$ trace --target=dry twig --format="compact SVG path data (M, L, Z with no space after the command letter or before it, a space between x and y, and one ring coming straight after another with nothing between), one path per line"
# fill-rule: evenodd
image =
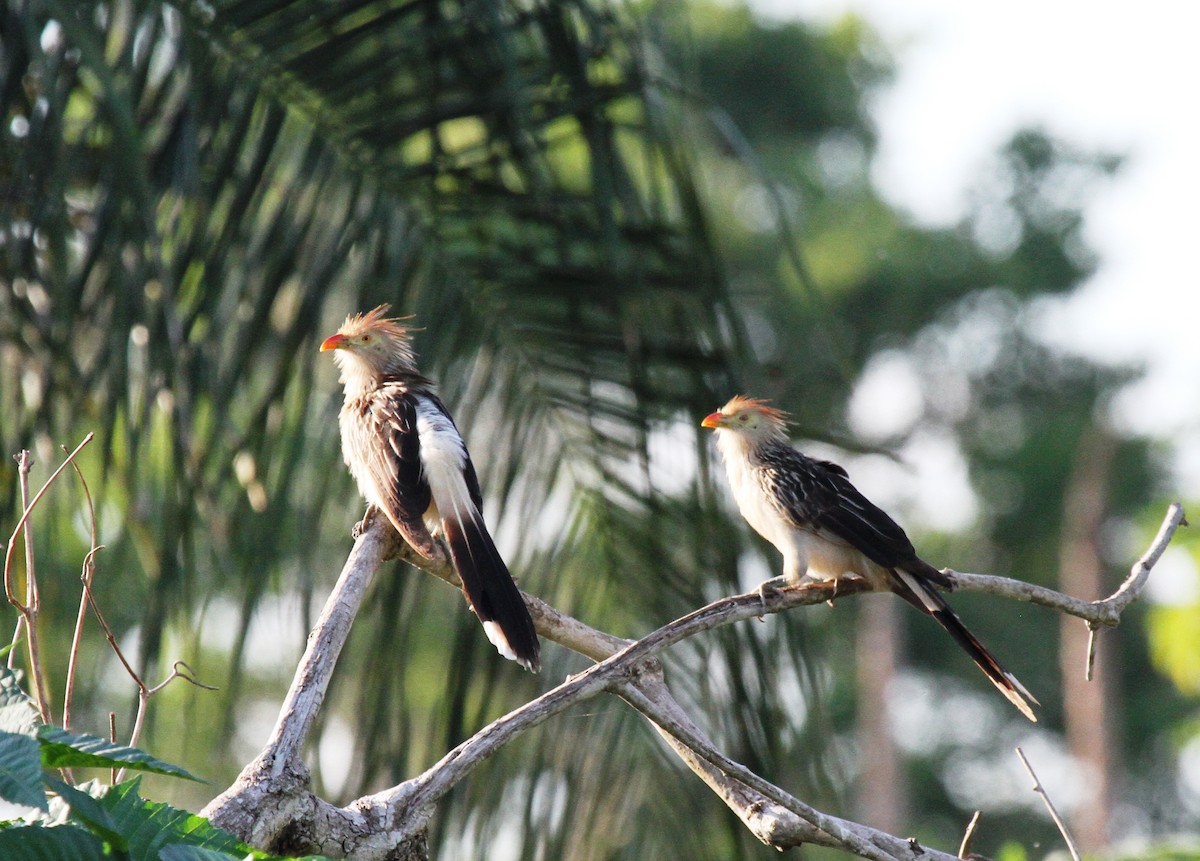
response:
M23 451L17 456L24 509L5 551L4 578L6 595L20 615L17 632L24 626L29 644L30 674L35 681L35 700L43 722L50 723L49 696L39 651L37 618L39 603L29 522L30 515L48 489L68 465L74 469L84 489L90 516L91 547L83 562L81 577L83 588L72 641L64 697L63 728L69 730L77 661L87 608L91 607L113 651L138 688L139 704L129 744L135 747L139 739L150 697L176 678L181 678L195 685L211 690L215 689L198 681L186 663L177 660L169 676L152 688L143 681L122 652L96 601L91 588L95 569L95 555L104 547L98 544L95 511L89 487L75 461L78 454L94 437L90 432L58 467L30 501L28 497L28 473L32 463L28 452ZM26 546L26 595L23 601L17 593L13 579L12 560L17 536L23 532ZM115 743L115 715L110 715L110 735ZM123 772L114 775L115 783Z
M973 815L966 829L962 840L960 844L958 855L959 859L966 859L970 844L981 815L981 811L976 810Z
M23 512L14 529L5 552L4 577L6 595L9 601L18 611L25 629L28 643L29 671L33 679L36 704L43 722L50 722L49 692L40 656L37 620L39 605L34 565L32 536L29 525L29 517L45 492L66 467L95 436L90 432L54 472L31 500L28 496L28 475L32 462L28 452L23 451L17 455L21 485ZM12 556L19 534L24 534L26 550L26 597L23 601L16 592L13 580Z
M1054 822L1064 839L1069 853L1074 861L1081 861L1081 857L1075 844L1065 825L1048 794L1038 778L1022 749L1018 746L1014 749L1034 783L1033 791L1040 795Z
M63 719L63 728L69 730L71 725L71 710L73 699L78 657L81 645L88 604L88 599L95 568L94 557L101 547L98 543L98 534L94 503L86 479L76 463L71 464L82 486L88 506L90 534L90 549L83 562L81 573L81 580L83 584L69 656L67 674L64 690Z

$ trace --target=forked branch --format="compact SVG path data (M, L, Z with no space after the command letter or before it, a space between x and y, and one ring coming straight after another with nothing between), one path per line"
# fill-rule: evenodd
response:
M818 811L722 754L676 702L663 678L657 655L676 643L716 627L864 591L868 585L854 579L721 598L631 643L592 628L530 596L526 597L540 636L597 661L593 666L477 732L420 776L339 809L316 797L308 787L308 772L300 757L351 624L375 569L394 554L452 584L456 578L445 560L419 559L382 520L375 520L360 536L315 628L267 747L230 788L204 811L214 822L267 849L285 832L294 841L299 829L309 838L304 848L362 860L401 857L424 858L425 832L430 816L445 793L510 741L576 703L605 692L617 695L648 718L674 751L763 842L781 849L811 843L839 848L866 858L947 861L955 856ZM1181 505L1171 505L1155 540L1117 592L1103 601L1088 602L1005 578L951 573L957 587L1038 603L1096 624L1116 624L1125 608L1142 592L1149 572L1185 518Z
M1150 571L1164 552L1177 528L1188 525L1182 505L1176 502L1171 504L1154 540L1144 554L1133 566L1130 573L1114 593L1106 598L1095 601L1081 600L1035 584L1003 577L958 572L948 569L942 569L951 579L957 589L982 592L1018 601L1035 603L1084 620L1095 625L1117 626L1126 607L1140 596Z

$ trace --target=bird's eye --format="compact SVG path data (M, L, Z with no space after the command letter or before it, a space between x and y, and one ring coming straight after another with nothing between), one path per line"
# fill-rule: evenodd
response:
M744 413L738 416L738 420L744 424L749 420L749 415Z
M364 344L370 343L372 337L368 334L363 334L360 341Z

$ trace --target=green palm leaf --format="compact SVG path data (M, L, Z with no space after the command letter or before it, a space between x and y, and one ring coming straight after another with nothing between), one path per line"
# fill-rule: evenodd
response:
M101 430L89 474L103 475L99 503L120 512L95 591L116 630L139 632L143 669L151 675L181 631L201 676L222 677L223 705L206 692L173 688L150 712L147 743L165 757L191 763L206 748L205 773L231 775L240 765L227 742L255 700L272 701L284 674L255 670L253 624L273 594L298 594L307 609L339 565L359 502L340 465L334 421L336 383L314 348L344 314L385 300L417 318L419 351L468 437L488 498L488 516L523 586L600 626L633 636L695 606L715 578L730 586L736 569L735 534L718 550L704 483L656 491L656 469L706 467L706 441L697 431L663 457L655 441L690 426L728 394L741 325L724 283L675 107L650 71L658 57L627 9L596 2L256 2L32 4L21 15L27 76L56 108L45 121L21 92L6 87L5 113L29 118L29 134L13 146L14 217L56 238L43 246L20 232L0 249L26 293L0 296L0 339L19 348L41 400L25 399L9 365L0 377L0 400L14 418L0 429L7 447L84 424ZM331 690L326 725L355 721L355 761L343 793L402 780L494 715L536 692L540 682L496 660L456 595L404 572L385 572ZM590 787L610 782L620 763L582 751L573 724L534 762L501 758L496 778L455 799L444 814L446 826L480 815L495 829L516 815L532 827L549 814L532 799L518 815L508 805L513 783L532 786L565 769ZM583 856L588 837L637 809L656 789L642 779L617 803L588 820L560 819L546 840ZM767 676L768 648L753 648L750 670L736 634L679 655L681 677L719 663ZM43 535L64 553L79 542L66 524L71 503L50 501ZM626 715L590 727L596 751L648 730ZM203 739L157 731L177 708L190 714ZM106 571L145 576L144 600L128 601L129 585ZM549 655L547 675L580 668L577 657ZM232 631L227 652L213 647L210 617ZM721 807L687 776L687 790L716 812ZM298 654L308 623L301 621L288 632ZM461 841L462 829L446 827L432 838ZM663 837L703 843L710 831Z

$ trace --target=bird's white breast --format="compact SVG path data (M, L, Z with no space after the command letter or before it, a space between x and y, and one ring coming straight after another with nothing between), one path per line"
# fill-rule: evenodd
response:
M361 416L362 408L360 404L348 399L339 414L339 424L342 443L343 458L355 480L361 494L368 503L382 509L386 509L385 501L386 495L378 487L376 478L369 466L371 455L371 448L376 442L374 431Z
M718 431L717 444L726 468L726 473L739 511L751 527L787 557L794 552L794 530L789 528L762 488L753 458L741 439L734 432Z

